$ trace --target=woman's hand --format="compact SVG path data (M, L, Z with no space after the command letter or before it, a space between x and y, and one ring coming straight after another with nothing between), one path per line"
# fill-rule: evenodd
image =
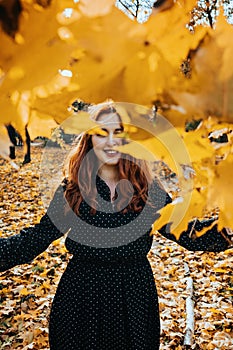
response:
M233 230L230 228L223 228L220 233L225 239L229 244L229 249L232 248L233 248Z

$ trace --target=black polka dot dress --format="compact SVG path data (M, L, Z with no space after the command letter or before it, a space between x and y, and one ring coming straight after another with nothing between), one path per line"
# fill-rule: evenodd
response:
M124 214L114 211L110 199L110 190L104 181L97 176L97 190L102 202L95 215L90 215L90 206L84 200L81 205L79 218L72 212L64 214L63 186L59 187L51 203L47 213L35 227L22 230L19 235L0 240L0 270L2 271L15 265L31 261L37 255L47 248L52 241L58 238L69 229L65 244L67 248L73 255L59 283L53 303L50 317L49 334L50 350L159 350L160 330L158 299L152 271L147 256L152 244L151 226L158 216L156 211L171 201L170 197L160 187L155 181L151 187L150 198L153 205L145 205L140 213L128 212ZM229 246L220 234L214 228L195 240L191 240L187 232L183 233L178 243L191 250L201 250L220 251L225 249ZM169 231L169 227L165 226L161 230L161 234L175 241L174 237Z
M97 176L97 189L102 201L99 209L95 215L91 215L89 205L85 202L81 203L79 219L71 213L68 219L71 229L65 242L67 249L74 255L62 277L53 303L50 320L50 350L78 349L103 350L149 349L154 350L159 349L160 324L159 319L158 299L152 271L147 256L152 244L152 238L150 234L151 226L154 220L151 214L151 207L145 208L145 213L141 214L130 212L123 214L112 210L112 204L110 200L110 190L103 180ZM162 192L161 202L166 201L166 192Z

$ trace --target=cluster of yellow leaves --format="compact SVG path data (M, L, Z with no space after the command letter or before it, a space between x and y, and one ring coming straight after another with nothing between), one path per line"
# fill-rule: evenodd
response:
M185 132L183 127L178 129L190 155L191 163L194 171L191 175L193 182L193 187L190 193L183 192L183 201L179 202L175 205L170 204L161 210L161 216L154 226L155 230L169 222L173 222L171 228L178 239L181 232L186 230L187 224L191 219L208 217L208 212L217 211L219 216L218 225L219 231L224 227L233 228L233 214L231 208L232 199L233 181L231 172L233 161L232 130L233 125L230 123L223 123L214 118L209 117L208 120L204 120L198 129L190 132ZM227 142L221 143L215 142L210 140L209 135L215 131L219 136L226 132L228 138ZM202 230L199 235L204 234L207 230ZM182 190L180 195L182 196Z

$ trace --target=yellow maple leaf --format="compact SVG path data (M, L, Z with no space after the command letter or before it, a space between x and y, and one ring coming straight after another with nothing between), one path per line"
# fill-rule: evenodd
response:
M170 233L174 234L177 240L179 238L181 233L187 230L188 224L191 221L196 218L199 218L203 216L203 202L205 202L205 193L200 193L194 189L191 194L187 194L183 196L183 200L179 201L175 204L170 203L159 211L160 217L156 221L153 226L153 230L158 230L169 222L171 224L170 229Z
M29 292L27 288L22 288L24 289L21 289L19 293L20 293L20 295L26 296L30 294L30 290Z

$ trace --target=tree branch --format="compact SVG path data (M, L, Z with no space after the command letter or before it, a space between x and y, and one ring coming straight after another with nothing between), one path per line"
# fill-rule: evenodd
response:
M184 265L187 276L188 274L187 280L187 284L186 291L188 292L188 296L186 300L186 316L187 314L186 323L186 331L184 339L184 343L185 347L186 345L190 346L193 344L194 324L194 311L193 292L193 281L191 276L190 275L190 271L187 263L184 264Z

